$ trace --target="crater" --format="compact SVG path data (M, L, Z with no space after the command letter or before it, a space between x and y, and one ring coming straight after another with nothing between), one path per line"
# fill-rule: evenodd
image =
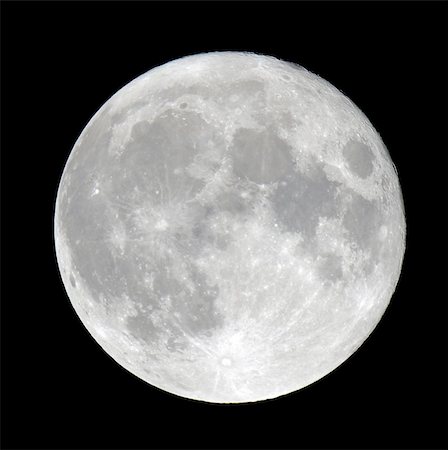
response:
M230 367L233 363L231 359L227 357L225 357L220 360L222 361L220 361L223 366Z
M380 241L384 241L387 238L388 234L388 229L386 225L382 225L379 230L378 234L378 238Z
M132 128L131 134L131 138L135 141L143 140L150 129L150 124L146 121L141 121L136 123L135 123Z
M361 142L354 140L350 140L344 147L342 151L343 156L348 164L350 170L357 176L363 179L368 177L372 173L373 169L373 164L374 156L369 146Z
M71 272L69 279L71 284L73 288L77 288L75 287L77 286L76 281L74 276Z

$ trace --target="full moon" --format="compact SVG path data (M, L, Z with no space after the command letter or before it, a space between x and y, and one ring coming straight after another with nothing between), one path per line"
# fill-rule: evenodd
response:
M63 282L74 309L93 338L121 366L153 386L181 397L215 403L244 403L274 398L302 389L334 370L355 352L379 322L397 285L405 249L405 215L397 171L381 138L362 111L330 83L298 65L263 55L239 52L213 52L185 57L152 69L123 87L100 108L80 135L68 159L59 186L55 208L54 229L56 255Z

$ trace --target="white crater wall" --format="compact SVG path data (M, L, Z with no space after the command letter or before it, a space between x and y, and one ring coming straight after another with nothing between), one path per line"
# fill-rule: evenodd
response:
M381 139L366 117L350 100L328 82L297 65L250 53L219 52L189 56L153 69L125 86L106 102L86 126L70 154L58 190L55 217L55 245L62 278L72 304L88 331L119 364L154 386L184 397L211 402L250 402L276 397L303 388L336 368L356 350L376 326L391 299L399 277L405 246L405 223L402 197L395 168Z

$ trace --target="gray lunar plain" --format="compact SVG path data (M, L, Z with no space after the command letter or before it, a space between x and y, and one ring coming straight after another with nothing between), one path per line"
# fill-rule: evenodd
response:
M125 86L104 104L86 126L70 154L58 189L54 227L57 258L64 286L76 312L91 335L111 357L130 372L154 386L180 396L209 402L236 403L269 399L296 391L325 376L349 357L371 333L387 307L399 278L405 246L405 223L403 203L397 173L382 140L366 117L347 97L323 79L301 67L271 57L239 52L218 52L190 56L156 67Z

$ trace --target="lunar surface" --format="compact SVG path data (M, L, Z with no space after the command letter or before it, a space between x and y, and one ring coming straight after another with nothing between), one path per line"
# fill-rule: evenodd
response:
M125 369L154 386L185 398L221 403L253 402L273 398L299 390L329 373L351 356L376 326L390 301L399 277L405 246L405 223L403 203L397 174L386 147L368 119L349 99L328 82L300 66L271 57L239 52L219 52L189 56L155 68L126 85L105 103L86 126L72 150L61 179L56 202L54 230L57 259L66 291L83 324L104 350Z

